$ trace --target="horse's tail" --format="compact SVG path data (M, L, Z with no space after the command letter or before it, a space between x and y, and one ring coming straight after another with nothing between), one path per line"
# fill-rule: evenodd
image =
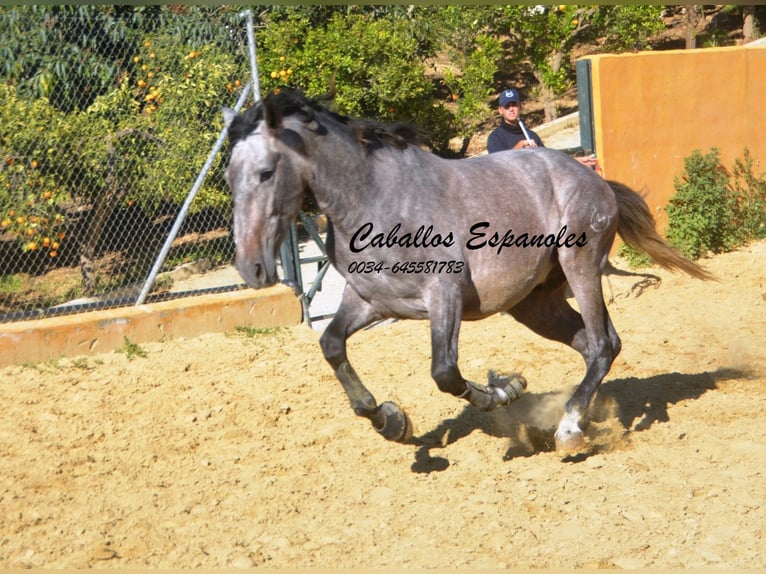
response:
M705 280L714 279L713 275L697 264L681 255L664 240L656 230L655 221L648 206L642 196L626 185L618 182L609 180L607 181L614 193L617 203L619 216L617 232L628 245L645 252L660 266L670 270L679 270L699 279Z

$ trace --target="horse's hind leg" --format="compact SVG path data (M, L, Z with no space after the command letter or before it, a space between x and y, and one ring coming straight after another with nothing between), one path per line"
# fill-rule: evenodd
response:
M363 300L350 288L346 287L339 309L321 337L320 344L325 358L332 367L348 398L355 414L369 419L377 431L388 440L407 442L412 435L412 426L407 417L399 407L390 401L377 405L375 398L363 384L348 360L346 341L352 334L379 319L369 304Z
M582 447L584 440L580 424L585 418L589 406L603 379L609 371L614 360L620 351L621 343L609 316L603 297L601 278L601 269L606 260L606 255L599 261L595 261L595 254L584 252L577 253L573 250L564 250L560 255L561 265L580 309L581 320L585 330L575 333L571 343L582 355L586 363L586 374L566 405L565 413L559 424L555 434L557 450L566 451L575 451Z
M539 286L525 299L509 312L514 318L541 336L566 344L579 352L588 365L589 363L589 348L587 330L582 315L570 306L566 298L566 282L562 274L559 279ZM583 423L582 419L601 379L587 375L575 394L577 398L569 401L564 419L566 423L559 427L556 438L558 450L572 451L580 448L584 441L581 427ZM607 328L613 359L620 350L620 339L607 315Z

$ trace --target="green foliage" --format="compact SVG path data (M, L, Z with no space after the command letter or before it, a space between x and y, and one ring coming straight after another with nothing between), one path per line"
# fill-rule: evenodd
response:
M125 354L128 360L132 360L136 358L146 358L148 355L145 349L138 344L134 342L126 336L124 338L124 344L122 348L117 351Z
M618 249L618 255L625 258L631 268L641 268L650 266L654 263L649 255L643 251L635 248L625 243L621 243Z
M547 106L554 107L553 100L571 86L571 52L576 43L605 37L610 50L641 49L646 48L649 35L662 29L661 6L585 5L562 4L557 6L534 5L513 5L505 7L506 25L510 34L511 54L515 54L515 64L522 65L527 61L540 85L540 91Z
M82 110L83 98L73 109L59 109L63 99L23 89L26 81L12 74L0 86L0 233L11 233L25 252L42 251L55 258L66 240L66 217L72 206L98 206L123 207L137 202L150 214L163 203L180 204L189 192L221 128L220 105L232 103L242 86L244 56L236 57L211 43L193 46L184 42L170 29L164 33L133 37L135 45L120 62L119 80L107 89L91 90L92 100ZM222 177L225 158L219 157L193 205L192 212L208 208L228 208L230 199ZM2 11L0 23L9 24L16 15ZM81 7L78 22L91 8ZM66 84L62 75L57 81L59 86ZM72 15L62 20L71 23ZM74 85L67 90L77 92Z
M609 51L618 52L629 50L644 50L649 49L648 39L664 29L664 24L661 15L663 7L659 5L614 5L614 6L601 6L598 15L600 21L598 27L604 31L606 37L604 48Z
M247 326L237 326L235 329L237 333L241 334L247 338L253 338L257 336L269 336L274 335L278 333L284 329L282 327L258 328Z
M468 139L487 118L488 112L487 100L494 91L493 82L502 54L502 44L497 38L485 32L475 24L479 21L473 20L474 26L457 23L448 39L448 52L452 66L444 70L444 83L448 88L456 105L454 119L459 135ZM470 38L465 37L466 33L470 34Z
M27 98L46 97L56 107L64 111L84 110L98 97L110 91L121 74L132 67L132 58L145 34L165 30L183 39L183 43L194 48L214 42L224 51L232 53L242 52L240 44L228 25L237 14L230 8L207 7L134 6L128 5L102 6L88 5L52 6L21 5L0 8L0 75L10 84L16 86L21 96Z
M0 8L0 27L3 39L0 58L2 73L19 91L23 97L47 97L56 108L66 111L85 108L99 95L108 90L122 65L120 59L137 36L136 25L145 24L141 16L152 9L144 7L127 10L116 7L104 8L86 5L50 7L26 5L9 8Z
M742 239L746 241L766 237L766 172L757 176L753 173L754 167L754 160L746 147L742 159L736 159L732 172L732 192L736 202L736 217Z
M697 258L709 251L716 253L728 251L737 244L738 235L735 225L735 213L736 203L730 194L728 185L729 175L720 162L720 151L713 147L710 152L704 155L697 149L684 161L685 169L681 180L677 176L674 181L676 192L666 208L669 220L667 234L669 242L688 257Z
M700 150L694 150L686 160L683 178L675 178L676 192L666 208L669 219L666 234L669 242L687 257L696 259L708 252L718 253L729 251L749 241L766 237L766 173L754 174L755 163L748 149L744 149L743 158L736 158L731 174L721 163L719 150L713 147L710 152L703 155ZM631 267L643 267L651 264L651 259L643 252L622 243L618 254L626 258Z
M399 18L377 18L368 13L343 14L336 12L320 26L312 25L311 19L299 11L293 11L286 17L271 21L259 35L259 63L262 90L266 92L284 85L300 86L309 96L319 96L334 91L334 104L339 112L353 116L414 122L430 132L432 127L440 127L430 135L439 134L444 116L434 109L433 88L425 74L423 45L413 32L409 21Z
M526 58L543 87L553 94L559 94L569 87L569 76L570 68L567 56L576 39L587 26L592 11L586 11L574 5L562 5L556 6L540 6L514 5L506 7L506 14L513 47L512 52L521 64Z
M224 102L232 104L241 87L245 69L240 60L210 44L194 49L187 45L178 45L177 38L169 35L156 37L151 43L147 39L138 57L150 64L132 79L135 83L134 93L140 117L132 119L143 135L135 140L135 145L144 147L151 155L144 159L145 175L131 191L130 197L146 207L161 200L180 205L187 195L221 129L220 107ZM219 155L208 178L195 199L193 212L209 207L220 209L229 206L229 195L222 178L225 158ZM134 172L143 168L135 164L131 168Z
M700 150L695 150L685 161L685 169L682 179L675 178L676 193L666 208L669 219L667 234L669 242L688 257L697 258L708 252L718 253L729 251L749 240L766 236L766 177L753 175L753 160L746 148L742 160L736 159L732 184L731 175L721 163L719 150L713 147L710 152L703 155Z
M28 102L19 98L14 87L0 85L0 144L0 232L10 232L16 235L24 252L45 251L52 257L57 257L59 246L65 236L63 229L64 219L59 210L60 205L70 200L71 196L59 172L58 165L65 151L71 131L66 122L66 117L43 99Z

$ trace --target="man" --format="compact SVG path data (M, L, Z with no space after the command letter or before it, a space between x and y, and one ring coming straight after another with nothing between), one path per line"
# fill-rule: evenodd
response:
M520 115L522 107L519 92L513 88L504 90L500 95L498 111L501 117L501 124L490 133L487 143L487 148L489 153L512 149L516 150L531 147L544 147L540 138L534 131L522 126Z
M526 127L520 119L520 115L522 107L519 92L513 88L504 90L500 95L498 111L501 117L501 124L490 133L487 143L488 154L506 150L515 150L527 148L545 147L539 136L532 130ZM596 171L600 172L600 168L594 155L586 157L580 156L573 158Z

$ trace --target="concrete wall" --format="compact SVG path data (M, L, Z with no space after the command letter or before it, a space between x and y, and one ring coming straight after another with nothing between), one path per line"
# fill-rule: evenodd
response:
M302 310L300 301L291 290L282 284L258 291L250 289L220 294L203 295L164 302L0 325L0 366L48 361L59 358L110 352L124 347L126 337L132 342L138 344L178 337L192 337L209 332L228 332L240 327L263 328L296 325L302 322Z
M766 46L753 46L591 56L593 104L596 149L605 177L620 181L647 193L647 199L661 230L668 224L664 207L675 192L674 178L683 175L684 159L696 149L707 154L713 146L719 148L723 165L731 169L736 158L741 158L746 146L757 163L756 175L766 170Z

